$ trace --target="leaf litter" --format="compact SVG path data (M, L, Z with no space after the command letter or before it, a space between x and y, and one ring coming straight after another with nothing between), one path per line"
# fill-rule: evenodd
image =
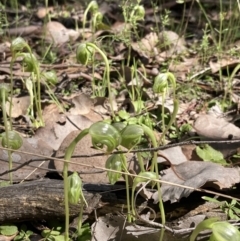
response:
M51 87L52 91L64 107L65 113L49 98L49 89L45 88L43 81L41 97L43 111L44 127L36 128L28 115L30 103L24 82L30 75L18 62L15 62L11 73L11 39L3 38L0 42L0 77L3 82L13 81L15 91L12 100L12 112L11 117L14 128L23 135L23 145L18 152L13 152L13 178L15 182L43 178L52 170L62 173L63 161L47 159L40 161L37 155L63 157L67 147L80 131L91 126L95 122L109 118L110 108L107 95L113 94L115 113L123 109L130 113L132 117L144 116L147 109L154 123L155 136L161 136L161 124L160 113L163 108L169 115L173 114L172 88L164 100L152 93L153 79L166 68L177 77L177 92L180 102L175 123L167 136L167 142L176 143L197 137L202 141L239 140L240 132L237 121L239 100L238 95L239 73L238 69L239 59L235 57L236 47L231 44L231 50L221 54L221 58L209 50L208 56L201 56L202 52L193 46L200 43L203 35L202 27L197 27L196 4L190 13L191 21L186 28L194 37L190 38L171 30L153 31L154 27L164 20L153 14L155 9L147 3L143 3L146 11L145 21L140 21L137 29L129 23L125 22L121 7L116 2L107 3L103 1L99 7L107 21L93 33L91 27L91 19L88 18L86 29L82 28L84 4L64 5L44 7L40 6L36 12L24 9L18 12L23 19L16 28L15 24L3 26L3 34L12 37L21 36L26 39L39 60L41 71L55 70L57 74L57 84ZM177 146L158 152L158 163L162 168L159 174L161 180L190 187L190 189L165 183L161 184L162 198L164 202L188 202L189 195L197 188L210 188L220 193L228 191L240 182L238 166L233 163L232 156L238 154L238 143L216 144L209 144L209 148L199 145ZM68 171L77 171L85 183L109 185L105 170L106 156L91 156L102 152L93 148L90 137L86 137L76 147L73 156L86 155L90 157L73 157ZM108 215L100 217L92 226L92 230L95 235L92 240L106 240L121 236L123 240L134 240L138 237L145 241L145 234L154 239L159 238L159 229L140 226L135 230L131 224L123 225L124 219L119 214L114 216ZM78 43L85 40L95 41L98 46L104 50L111 61L111 86L114 93L105 93L101 96L95 96L101 92L105 66L102 63L99 54L94 57L99 62L96 66L76 64L75 52ZM8 181L8 159L6 150L1 149L1 158L0 179ZM170 14L179 25L178 10L182 7L175 1L171 1L158 8L160 16L165 6L172 10ZM144 188L143 195L147 202L159 202L157 190ZM141 171L137 162L132 160L134 155L128 153L129 172L137 174ZM228 105L221 114L212 113L210 105L215 106L224 100ZM225 166L209 161L217 156L226 160ZM192 125L192 129L179 133L180 127L184 124ZM235 71L233 82L229 83L227 74ZM137 38L127 34L131 31L141 33ZM7 14L11 9L7 6L6 15L10 24L12 16ZM34 20L26 17L29 13L33 14ZM136 102L143 104L144 108L137 107ZM72 12L67 10L68 5L72 8ZM206 149L211 152L212 156L207 154ZM48 18L53 20L44 24ZM145 164L151 160L145 158ZM207 36L211 41L213 36ZM11 106L7 102L7 109ZM24 166L29 160L30 164ZM13 10L13 15L18 13ZM221 83L221 78L226 82Z

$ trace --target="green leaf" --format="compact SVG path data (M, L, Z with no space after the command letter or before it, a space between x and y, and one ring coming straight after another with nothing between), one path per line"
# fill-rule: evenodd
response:
M65 241L65 236L63 235L59 235L57 236L52 236L53 240L56 241Z
M45 238L51 236L56 236L60 235L60 232L58 231L47 229L46 229L41 232L41 236Z
M17 233L18 231L18 230L17 226L8 224L4 225L1 225L0 228L0 232L2 235L11 236Z
M128 120L130 118L130 114L124 110L121 110L118 112L118 116L123 120Z
M196 151L197 155L205 161L209 161L223 165L227 165L227 163L224 159L224 157L222 153L214 149L210 146L207 144L204 145L200 147L198 146L196 149Z
M89 224L87 223L85 224L81 227L79 238L78 236L77 240L80 241L90 241L91 239L91 228Z

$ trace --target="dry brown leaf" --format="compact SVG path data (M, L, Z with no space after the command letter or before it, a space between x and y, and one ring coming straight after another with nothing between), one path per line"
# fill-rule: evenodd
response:
M159 163L163 163L163 162L167 164L168 165L172 164L173 165L179 165L181 163L186 162L188 161L185 155L184 155L180 146L176 146L178 147L174 147L159 151L158 152L158 153L160 156L158 156L157 161ZM166 163L166 159L162 157L161 158L161 155L165 156L171 163Z
M38 18L42 19L43 18L49 13L52 13L53 11L53 7L47 7L49 8L42 7L38 9L36 14Z
M13 152L12 154L13 164L13 168L18 167L28 161L38 159L41 157L33 155L36 154L46 156L52 156L53 152L53 149L40 139L34 137L32 138L23 138L23 144L19 151L28 152L29 154L18 152ZM41 161L37 161L29 163L31 164L22 167L12 173L14 182L18 182L24 179L36 168L43 162ZM0 149L0 157L1 155L0 164L0 180L9 180L9 174L1 175L4 172L9 171L8 154L6 150ZM32 175L27 178L27 180L31 180L41 178L45 176L48 170L47 170L49 163L48 159L40 166L46 169L37 169Z
M206 137L213 139L219 139L217 140L226 139L239 139L240 137L240 129L236 126L233 124L228 122L224 119L222 118L218 118L212 115L206 114L202 115L200 115L196 120L194 124L194 128L198 134L198 135Z
M227 168L215 163L207 162L193 161L189 161L181 164L173 166L166 170L162 171L161 176L162 176L161 180L170 182L195 188L199 188L205 186L210 186L219 189L231 188L235 184L240 182L239 170L235 168ZM163 183L161 187L162 193L162 198L164 202L169 200L173 203L178 201L184 197L188 197L193 190L175 186ZM158 192L155 192L152 197L158 203Z
M28 114L27 113L28 108L30 105L30 96L22 96L20 97L13 97L12 100L12 109L11 116L12 118L16 118L20 116ZM6 110L8 115L10 115L9 112L10 102L7 102L6 105Z
M46 37L51 41L53 41L56 45L65 43L71 40L72 41L76 40L79 37L80 33L72 29L68 29L60 23L59 22L51 21L46 24Z
M139 53L139 55L144 57L148 59L155 56L157 53L158 55L158 51L156 47L156 46L159 40L159 38L156 33L152 32L148 34L143 38L139 41L134 43L133 41L131 44L131 45L134 50Z
M89 113L93 107L93 100L88 96L82 93L78 94L76 94L72 99L72 101L74 105L69 111L70 114L75 115L84 115Z
M91 121L87 118L83 116L68 115L67 117L63 114L59 113L59 109L56 105L52 104L53 105L49 105L44 109L43 114L43 118L45 123L45 127L43 128L39 128L36 132L35 137L36 137L43 140L44 141L55 150L58 150L64 139L68 134L75 130L77 130L77 126L80 129L84 129L89 127L93 122Z
M223 69L227 67L234 67L240 63L239 59L230 58L226 57L228 58L222 58L217 62L210 61L209 64L210 67L213 74L217 73L221 69Z
M81 178L83 182L88 183L103 183L101 184L109 183L106 172L99 169L95 168L95 166L104 168L107 158L107 156L94 156L96 157L84 158L73 158L70 160L77 163L75 164L70 164L69 167L69 171L75 171L79 173ZM92 144L91 138L88 134L77 144L74 152L73 155L90 155L98 153L102 153L102 151L91 148ZM81 132L79 131L73 131L65 138L56 154L56 156L64 156L67 148L75 137ZM55 160L54 165L56 169L57 170L61 172L63 169L63 162L62 162ZM86 164L91 166L89 167L82 166L77 164Z
M121 241L122 240L127 241L144 241L149 239L149 238L153 241L158 241L160 233L159 229L147 227L142 226L134 224L127 224L125 218L121 215L113 215L108 214L102 217L99 217L98 221L93 224L92 227L92 233L94 233L93 237L92 237L91 241L114 240L120 240L118 237L121 237Z

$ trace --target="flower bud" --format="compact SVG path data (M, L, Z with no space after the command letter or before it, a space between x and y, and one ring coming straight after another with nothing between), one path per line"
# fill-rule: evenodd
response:
M117 171L121 171L122 169L122 160L120 155L118 154L112 154L107 160L105 166L106 168ZM122 174L120 173L108 171L107 173L109 180L110 183L113 184L115 184L117 180L118 181Z
M14 52L22 51L24 47L25 49L26 45L27 47L28 45L22 37L18 37L12 41L11 46L11 51Z
M230 241L228 240L235 241L239 241L240 239L240 234L237 228L233 226L233 225L229 223L224 221L225 222L216 222L212 224L212 232L211 238L213 238L213 240L224 241Z
M43 72L42 74L46 79L46 81L52 85L56 85L58 81L57 80L57 76L55 71L46 71L48 72Z
M141 5L137 5L134 9L135 13L134 16L135 14L135 19L138 20L144 20L145 12L145 10L143 6Z
M121 136L118 130L108 123L100 121L93 124L89 129L89 133L92 138L92 142L93 146L99 149L99 148L103 148L103 146L106 146L107 148L107 152L112 152L121 142Z
M10 148L16 150L17 150L22 146L23 142L21 137L17 132L13 131L8 131L8 141L7 139L6 132L5 132L1 134L2 136L2 146L5 147Z
M140 143L142 137L144 133L144 132L143 128L139 125L135 124L132 124L127 126L122 130L121 134L122 138L122 140L121 145L127 148L128 149L130 149L135 146L139 143Z
M81 63L82 64L86 65L90 60L91 62L92 57L94 53L94 49L86 44L84 43L83 43L79 45L77 49L76 54L77 61Z
M167 91L168 87L168 75L165 73L162 73L158 74L155 78L153 88L153 92L156 93L165 93Z
M81 179L77 173L78 172L74 172L73 174L68 177L68 193L69 203L72 204L76 204L78 203L80 198L82 195L82 183Z
M99 4L95 1L91 1L88 6L90 7L89 10L89 11L93 13L93 14L97 12L99 8L98 5Z

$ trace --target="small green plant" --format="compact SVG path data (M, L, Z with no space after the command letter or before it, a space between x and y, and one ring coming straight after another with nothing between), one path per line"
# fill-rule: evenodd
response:
M25 41L23 38L19 37L15 39L14 39L11 44L12 59L11 64L11 74L13 71L13 65L15 61L15 60L19 57L23 58L22 63L25 70L26 71L31 73L31 78L32 84L27 83L28 85L28 90L32 92L32 98L34 98L38 116L38 120L36 120L34 116L31 116L34 121L35 119L35 123L34 123L36 127L44 126L43 117L42 119L41 98L41 80L40 69L38 61L32 51L30 47ZM22 52L27 49L27 52ZM11 82L12 86L14 85ZM33 111L30 112L33 114ZM31 91L30 87L32 87ZM33 106L30 107L33 108Z
M26 225L21 225L20 230L16 237L15 236L14 241L31 241L30 236L34 233L32 232L34 231L28 230Z
M162 120L162 134L160 139L160 143L163 144L164 144L165 140L165 136L167 132L175 121L178 110L178 105L179 103L176 97L176 81L175 77L172 73L168 72L166 73L161 73L157 75L154 81L153 90L153 92L157 94L161 94L162 98L162 114L161 112ZM169 89L169 83L167 82L170 82L172 86L173 90L173 112L171 115L171 117L166 127L165 122L165 110L164 106L166 95Z
M76 54L77 61L83 64L87 64L93 57L95 51L96 51L101 55L103 59L105 64L105 68L104 75L102 83L102 96L105 96L105 90L107 86L108 92L110 105L111 111L112 116L114 117L115 114L114 113L112 96L112 92L110 80L110 67L109 62L106 55L103 52L103 51L94 44L92 43L83 43L78 46Z
M219 206L224 213L232 220L239 220L240 218L240 203L238 202L234 199L232 199L230 203L226 201L220 201L215 198L207 197L208 196L203 196L202 199L203 199L210 202L217 203L219 204Z
M208 229L212 230L212 233L210 237L210 241L236 241L240 240L240 234L237 228L235 227L231 224L225 221L219 221L218 218L209 218L199 223L193 232L190 237L190 241L192 241L196 240L197 237L200 232L205 230Z
M216 150L209 145L207 144L203 144L199 146L197 146L196 151L197 155L205 161L210 161L214 163L217 163L223 165L228 165L228 164L224 158L223 154L219 151Z
M10 124L8 121L6 107L6 103L8 100L9 93L10 91L10 87L9 85L5 83L1 83L0 86L0 102L2 110L4 124L5 130L6 131L1 134L1 142L3 147L8 148L15 150L18 150L22 145L22 139L18 133L12 130L11 122ZM11 184L13 183L12 172L11 173L12 167L12 151L10 150L8 150L9 171L9 180Z
M83 35L85 31L86 22L87 18L87 15L90 11L93 16L93 21L92 28L94 34L96 27L96 26L99 20L100 20L99 16L97 16L99 12L97 11L99 10L98 3L95 1L91 1L88 5L85 11L84 10L83 21Z
M80 199L81 205L81 207L78 220L78 225L77 229L78 233L78 237L80 237L81 234L82 222L83 211L84 203L87 207L88 205L84 197L82 190L82 183L81 179L77 173L75 171L72 175L68 176L68 199L70 204L78 204L78 203Z
M4 224L0 225L0 234L4 235L5 236L12 236L18 233L18 229L17 226L10 224Z
M66 151L64 159L65 159L63 172L64 180L64 189L65 211L65 240L68 240L69 236L69 198L71 198L71 190L69 194L69 190L68 167L68 164L74 151L77 144L82 138L88 134L90 135L92 139L92 143L95 148L100 149L106 148L105 152L110 153L119 145L121 141L121 137L117 129L114 128L114 127L107 123L103 122L97 122L90 126L91 127L80 132L80 134L71 142ZM74 193L76 189L74 188ZM72 182L73 183L76 181Z

